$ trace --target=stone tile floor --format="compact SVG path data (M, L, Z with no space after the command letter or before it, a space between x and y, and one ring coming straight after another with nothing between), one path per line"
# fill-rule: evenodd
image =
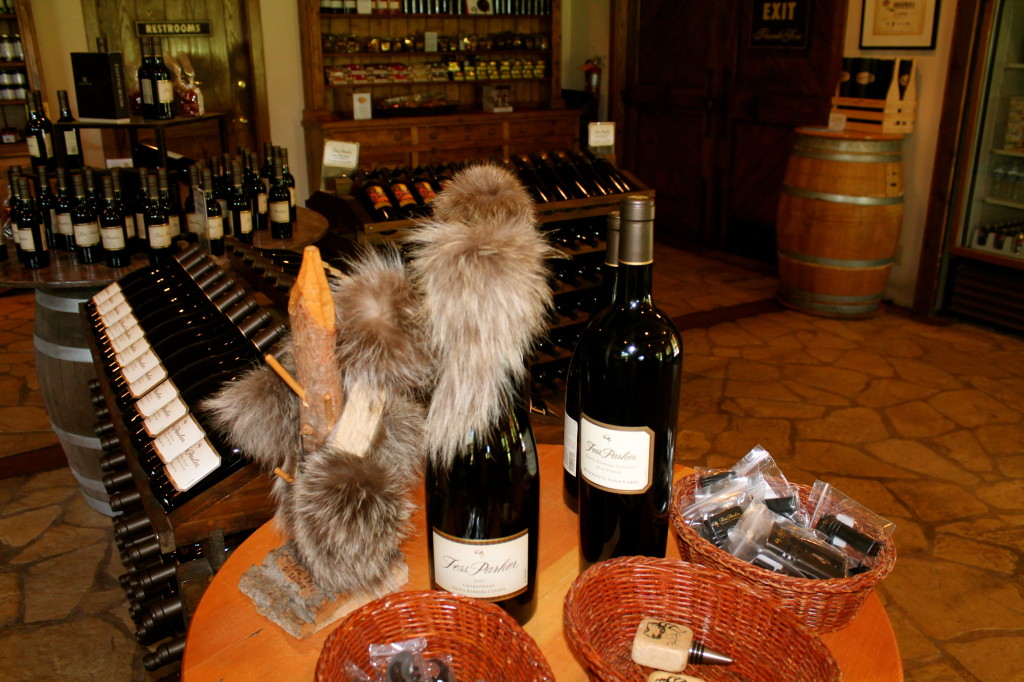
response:
M688 465L730 464L758 442L770 451L790 478L808 484L819 476L895 522L899 557L894 572L879 586L900 644L908 681L955 680L1005 682L1024 679L1024 599L1021 575L1024 545L1024 340L961 324L925 324L894 308L871 320L838 322L766 305L761 312L708 325L689 325L701 311L736 308L772 297L777 281L737 262L659 247L654 297L682 326L686 354L677 458ZM125 600L115 578L122 572L108 520L85 505L67 468L0 481L0 674L2 680L145 680L155 677L143 670ZM33 403L28 296L0 297L0 382L8 382ZM15 418L0 425L0 438L16 439L23 420Z

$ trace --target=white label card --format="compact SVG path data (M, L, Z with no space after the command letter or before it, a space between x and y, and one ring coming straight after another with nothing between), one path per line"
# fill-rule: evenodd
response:
M165 472L169 481L180 492L188 490L219 467L221 460L220 456L207 441L203 439L188 449L165 466Z
M346 169L353 169L358 168L360 149L360 144L357 142L349 142L333 140L329 140L324 143L323 162L324 166L336 167Z
M615 123L601 123L593 122L588 124L588 147L610 147L614 146L615 140Z

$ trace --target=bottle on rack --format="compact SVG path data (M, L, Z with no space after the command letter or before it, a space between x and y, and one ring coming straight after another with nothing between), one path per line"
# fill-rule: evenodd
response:
M193 272L208 266L210 260L194 246L187 249L166 264L141 268L132 272L107 286L92 296L85 307L90 310L101 310L110 308L120 304L136 289L146 289L153 280L163 277L182 278L191 278Z
M212 189L212 198L219 203L221 215L223 217L228 215L228 194L229 184L224 177L223 161L220 156L210 158L208 166L210 172L211 184L205 189ZM225 221L224 229L226 234L231 234L229 224Z
M621 193L625 193L639 189L635 184L631 181L605 157L599 157L589 150L584 150L583 155L589 162L594 171L603 181L612 185Z
M148 174L146 169L139 169L138 174L138 178L139 184L134 196L129 203L129 206L133 212L136 229L136 237L138 246L137 251L149 253L149 238L145 220L145 214L147 205L149 200L148 195Z
M139 86L141 102L141 113L144 119L154 119L155 105L154 89L155 85L152 73L151 39L147 36L142 36L139 41L140 49L140 64L137 70L137 79Z
M580 414L578 444L579 512L581 566L623 555L665 556L683 350L681 338L671 320L654 306L652 294L654 202L649 196L629 195L620 202L619 263L614 304L598 313L591 323L592 331L578 343Z
M144 668L148 671L153 671L182 659L187 637L181 636L167 642L159 645L149 653L144 655L142 660Z
M397 219L399 215L384 185L378 180L361 169L357 169L352 175L353 185L353 190L368 211L371 218L374 222L383 222Z
M100 232L97 216L92 200L87 196L82 175L73 173L72 178L75 198L71 214L71 219L75 245L75 254L77 262L84 264L100 263L104 258Z
M157 173L158 199L161 205L168 218L172 246L176 251L177 240L182 236L181 222L180 220L181 212L170 192L170 186L167 169L163 167L158 167Z
M64 167L57 167L56 174L58 191L54 211L56 229L55 234L55 247L65 251L74 251L75 246L71 214L74 204L74 199L69 186L66 173Z
M67 90L57 90L59 109L58 123L65 124L61 129L61 134L59 138L62 144L63 163L66 168L74 169L83 167L83 156L79 128L73 124L77 122L71 111Z
M183 211L186 223L187 233L186 237L191 241L196 241L201 230L201 226L200 219L196 211L196 191L203 192L200 186L201 172L199 166L195 164L191 164L188 168L188 181L189 189L187 194L183 203Z
M579 353L581 344L578 340L567 370L565 388L563 442L563 499L566 505L575 512L578 508L577 450L578 429L580 417L580 397L579 393L580 371L580 363ZM609 308L615 304L618 264L619 226L619 214L616 210L607 216L607 232L603 274L601 291L596 309L581 333L581 340L592 334L601 333L592 326L596 313Z
M20 206L17 215L17 231L21 248L21 257L23 265L30 269L40 269L48 266L50 262L50 256L45 238L45 233L42 226L42 218L35 206L29 190L28 179L22 176L17 179L20 198Z
M411 174L411 186L419 201L426 208L426 212L429 213L429 206L436 197L439 189L435 184L429 170L421 166L413 170Z
M290 192L284 184L282 177L282 167L280 157L273 161L273 180L268 193L268 206L269 220L272 237L276 239L286 239L291 238L293 231L293 225L290 210Z
M145 179L146 183L146 195L147 199L144 205L143 221L146 227L149 261L153 266L166 261L174 255L174 251L171 233L170 220L165 208L160 201L157 183L157 177L153 175L147 175Z
M121 215L125 225L126 232L128 239L128 249L129 255L140 252L135 221L135 214L128 205L123 195L121 180L121 169L117 167L110 168L110 177L112 182L113 196L113 204L116 211Z
M91 208L94 212L98 213L101 207L103 199L100 191L95 180L95 172L93 168L89 166L82 167L81 173L84 185L86 199L88 200Z
M375 173L382 184L386 184L387 189L400 216L407 219L413 219L421 214L420 205L410 189L407 179L396 169L391 173L386 169L381 169Z
M38 173L41 166L45 172L54 170L56 163L54 155L52 137L53 127L51 122L47 117L43 108L41 93L37 90L31 90L28 94L28 117L25 125L24 134L33 170Z
M46 240L51 248L59 248L55 246L57 241L55 216L56 198L52 191L48 175L41 175L36 177L36 205L43 219L43 226Z
M109 176L104 176L102 180L104 199L104 207L98 218L99 227L104 256L107 266L112 268L129 266L131 259L131 254L129 248L129 240L124 217L114 201L113 179Z
M155 120L169 120L174 117L173 106L174 102L173 79L171 72L165 64L163 59L160 39L156 37L148 37L149 45L148 50L149 64L148 77L151 84L150 90L149 115L146 115L146 91L142 90L143 98L143 117Z
M432 587L495 602L522 624L528 621L536 609L536 580L539 504L539 483L536 447L527 411L518 399L496 423L490 433L472 434L464 453L455 456L448 471L429 457L426 472L427 543ZM469 567L486 562L489 571L471 571Z
M263 163L259 170L258 174L264 186L265 191L269 194L270 187L274 176L274 170L273 165L274 161L273 144L269 141L264 143L264 156Z
M602 185L585 176L576 166L566 152L560 151L548 156L549 161L553 164L560 176L575 187L580 195L588 197L606 195L607 193Z
M546 203L558 200L557 196L546 184L525 155L518 154L512 156L511 160L516 174L527 190L537 203Z
M206 208L205 234L211 255L224 256L224 224L221 205L214 197L212 175L209 168L204 168L201 172L201 180L203 188Z
M247 150L245 156L247 162L244 174L244 184L247 194L252 198L252 211L255 231L267 230L269 226L268 213L267 190L256 168L254 155Z
M234 236L239 242L252 244L254 227L252 209L252 201L245 189L243 182L241 162L237 160L231 160L231 187L229 191L228 205Z
M542 151L529 154L529 158L541 176L549 183L558 188L558 192L567 199L582 198L588 198L590 195L583 184L575 181L571 174L565 169L553 162L547 152Z
M282 182L289 192L289 199L290 221L294 224L297 218L297 207L296 184L294 176L289 170L288 157L288 150L284 147L280 147L279 155L281 160L282 168Z

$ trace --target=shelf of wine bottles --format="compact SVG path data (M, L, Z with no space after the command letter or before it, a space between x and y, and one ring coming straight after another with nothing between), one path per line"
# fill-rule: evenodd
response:
M628 172L615 166L609 159L586 152L570 151L517 153L501 163L517 174L535 201L538 220L543 224L578 218L598 217L616 209L623 193L637 192L653 196L653 191L647 188ZM342 193L334 211L340 214L340 229L364 244L398 239L420 219L430 214L430 200L464 164L477 162L470 160L462 163L432 164L412 169L406 167L359 169L352 174L350 190Z

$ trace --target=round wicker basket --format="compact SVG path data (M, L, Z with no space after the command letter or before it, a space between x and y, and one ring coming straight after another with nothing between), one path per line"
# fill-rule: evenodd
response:
M692 499L697 480L696 474L680 479L674 486L671 508L671 519L680 556L684 560L718 569L736 577L776 598L802 622L817 632L832 632L843 628L855 617L876 584L891 572L895 564L896 550L891 538L885 542L872 570L849 578L825 579L808 579L778 574L751 564L735 557L714 545L685 523L680 512ZM806 502L810 494L810 486L796 483L802 502Z
M369 644L397 642L419 637L426 638L425 656L450 655L454 672L458 680L506 680L510 682L530 682L555 679L553 673L537 644L512 617L493 604L455 594L438 591L409 591L393 593L364 605L345 616L323 645L316 669L316 681L324 682L348 679L345 670L345 662L352 662L365 672L370 672Z
M651 616L691 626L697 641L734 659L734 664L723 666L689 666L686 672L711 682L726 681L764 682L782 680L789 682L828 682L842 679L837 664L821 640L774 601L724 573L676 560L639 557L624 557L595 564L575 580L564 602L564 623L569 646L581 657L591 679L645 681L651 670L631 661L631 646L640 619Z

